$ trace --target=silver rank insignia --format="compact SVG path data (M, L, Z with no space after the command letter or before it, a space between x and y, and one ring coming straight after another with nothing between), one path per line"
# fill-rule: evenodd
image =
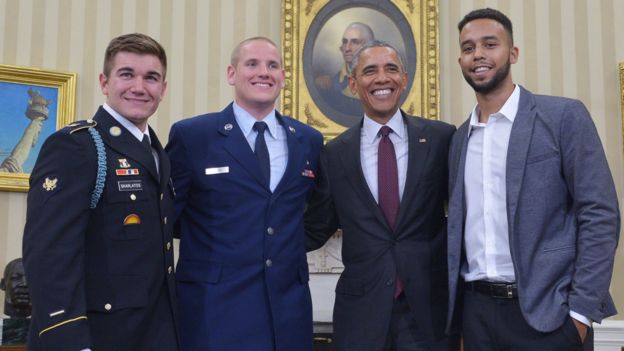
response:
M129 168L132 166L128 163L127 159L123 158L125 159L118 159L120 169L121 168Z
M46 191L50 191L54 190L57 186L58 180L57 178L49 179L51 178L46 177L42 186Z

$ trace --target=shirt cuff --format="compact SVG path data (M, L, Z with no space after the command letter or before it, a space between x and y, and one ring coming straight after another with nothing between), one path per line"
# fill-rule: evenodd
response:
M570 309L569 314L570 316L576 320L582 323L591 328L592 324L590 320L586 317L571 310Z

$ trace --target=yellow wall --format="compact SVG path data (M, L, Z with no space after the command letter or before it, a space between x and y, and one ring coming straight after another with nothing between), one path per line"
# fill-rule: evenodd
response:
M281 4L279 0L0 0L0 63L78 72L77 119L88 119L103 100L96 78L101 69L103 52L109 40L119 34L137 31L151 35L161 42L169 55L168 94L151 123L163 141L167 139L170 124L185 117L220 109L232 99L231 90L225 80L225 71L231 49L238 41L250 36L265 35L279 43ZM471 9L488 6L497 8L508 14L514 23L516 45L520 48L519 63L513 67L513 79L534 92L580 98L591 112L604 145L622 203L624 176L622 131L616 63L624 61L624 23L615 16L624 13L624 0L531 0L517 1L439 0L441 115L443 120L456 124L461 123L475 104L474 95L463 79L457 64L458 51L456 23ZM21 235L25 219L26 195L22 193L0 192L0 267L13 258L21 256ZM611 290L620 311L624 311L624 250L620 246ZM615 319L624 319L624 313L620 313Z

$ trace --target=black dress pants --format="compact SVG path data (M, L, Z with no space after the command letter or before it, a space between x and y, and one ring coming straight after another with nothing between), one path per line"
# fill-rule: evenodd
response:
M459 351L459 336L445 337L439 340L431 340L418 330L415 318L418 318L418 312L414 313L411 310L403 293L401 296L394 300L390 325L383 351Z
M527 323L522 315L518 299L508 299L492 297L473 291L466 291L464 297L464 304L462 326L465 351L578 351L584 351L593 350L593 328L589 329L584 343L583 344L572 319L569 315L562 326L551 332L545 333L537 331Z

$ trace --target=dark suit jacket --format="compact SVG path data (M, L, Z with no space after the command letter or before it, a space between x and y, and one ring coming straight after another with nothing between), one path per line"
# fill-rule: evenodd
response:
M154 132L150 130L151 140L160 158L160 178L155 172L153 158L139 141L100 107L94 118L105 147L107 169L104 190L96 208L90 211L89 206L97 175L97 153L86 122L82 121L56 132L45 141L31 175L26 224L23 242L24 266L32 298L33 311L28 350L79 350L89 347L95 350L174 350L178 347L174 319L175 289L173 275L167 268L173 266L172 239L172 222L165 220L173 215L173 193L169 180L170 164ZM140 224L124 225L127 215L138 215ZM119 176L115 170L138 169L137 175ZM122 131L119 137L112 136L110 130L114 125ZM43 186L46 180L57 180L55 187ZM135 184L126 192L128 184ZM122 158L129 165L122 165Z
M317 101L323 109L324 106L327 115L334 121L348 128L352 126L357 125L363 114L364 113L360 99L344 95L344 90L348 89L348 76L344 70L342 70L330 76L321 76L321 78L328 79L331 84L327 87L316 86L321 97L321 101Z
M446 224L444 206L447 196L447 160L449 144L455 127L442 122L403 115L407 128L409 144L408 167L406 181L395 232L390 229L364 178L360 158L360 141L361 123L345 132L327 144L321 155L319 184L306 214L306 245L308 250L318 249L340 227L343 232L342 257L345 268L337 284L333 323L337 350L381 350L386 339L393 303L394 281L397 270L403 283L406 297L418 323L418 330L425 338L436 339L443 336L447 294L445 253L446 243Z
M615 253L620 227L619 211L615 189L604 152L594 125L587 110L580 101L558 97L535 95L521 87L519 108L511 130L507 156L506 177L506 196L510 249L515 272L521 310L529 325L541 332L551 332L562 325L571 309L597 322L616 313L609 291ZM450 155L450 183L448 258L450 299L449 326L461 311L455 311L455 305L462 300L460 270L465 261L463 250L463 236L465 211L464 178L469 120L458 129L454 137Z
M225 110L180 121L173 125L167 150L172 160L172 176L176 191L177 230L181 239L180 257L177 272L182 347L186 350L279 351L312 350L312 309L308 282L309 278L304 244L303 211L309 194L313 187L322 138L319 132L293 119L278 114L277 119L287 133L288 163L284 174L274 193L265 185L259 165L234 116L231 104Z

